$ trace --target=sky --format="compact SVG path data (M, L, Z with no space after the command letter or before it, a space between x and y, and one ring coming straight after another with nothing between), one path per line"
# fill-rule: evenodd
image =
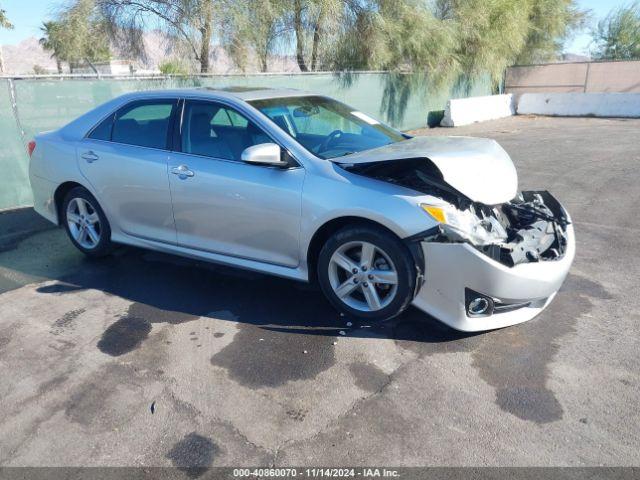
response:
M51 18L53 8L61 3L59 0L0 0L1 8L6 9L7 16L16 28L12 30L0 30L0 44L15 44L31 36L39 37L40 33L39 28L43 21ZM579 7L592 11L593 23L607 14L613 8L628 4L630 0L578 0ZM591 38L587 30L568 42L565 48L565 52L581 54L587 54L589 50L589 45Z
M613 9L630 4L630 0L578 0L579 6L584 9L591 10L592 17L590 22L594 27L598 20L603 18ZM591 40L591 36L587 28L581 34L577 35L565 45L565 52L585 55L589 53L589 48Z

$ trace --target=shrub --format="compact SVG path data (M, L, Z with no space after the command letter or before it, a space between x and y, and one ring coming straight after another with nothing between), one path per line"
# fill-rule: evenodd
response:
M168 60L159 64L158 68L162 74L169 75L187 75L189 72L187 67L181 62L177 60Z

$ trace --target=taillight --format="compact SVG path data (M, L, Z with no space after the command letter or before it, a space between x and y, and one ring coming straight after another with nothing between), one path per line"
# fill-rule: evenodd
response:
M36 147L36 143L33 139L32 141L28 142L27 149L29 156L30 157L31 157Z

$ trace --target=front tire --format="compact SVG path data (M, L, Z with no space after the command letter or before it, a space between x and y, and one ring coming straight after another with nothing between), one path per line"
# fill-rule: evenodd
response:
M63 218L63 224L71 241L81 252L90 257L102 257L109 254L113 247L111 240L111 233L110 226L105 215L98 202L85 187L76 187L69 191L64 199L61 210Z
M322 291L333 306L339 311L351 316L372 321L382 321L396 316L406 309L413 299L416 281L416 272L414 260L408 249L397 237L381 228L366 226L351 226L340 230L330 237L321 250L318 261L318 278Z

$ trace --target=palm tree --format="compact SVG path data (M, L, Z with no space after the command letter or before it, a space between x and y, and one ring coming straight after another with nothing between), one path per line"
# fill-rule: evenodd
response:
M0 29L12 29L13 26L6 16L6 11L0 8ZM0 74L4 73L4 62L2 52L2 46L0 43Z
M13 29L13 26L6 16L6 11L0 8L0 28L11 29Z
M57 67L58 73L62 74L62 43L60 39L61 25L57 22L53 21L43 22L41 29L44 35L39 41L40 44L44 49L52 52L51 57L55 59Z

